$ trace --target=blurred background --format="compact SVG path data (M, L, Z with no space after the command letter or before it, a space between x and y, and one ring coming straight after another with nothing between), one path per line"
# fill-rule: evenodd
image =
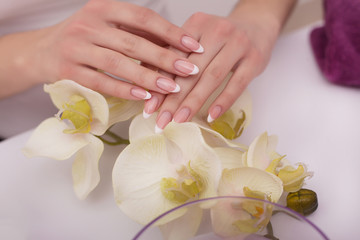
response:
M176 24L181 26L186 19L191 16L193 12L200 11L208 13L212 13L218 15L226 16L230 11L232 7L236 4L237 0L221 0L221 8L219 8L219 0L184 0L180 1L176 0L168 0L169 3L168 10L170 14L169 19ZM287 33L321 20L323 15L323 0L298 0L297 4L293 12L283 30L283 33Z

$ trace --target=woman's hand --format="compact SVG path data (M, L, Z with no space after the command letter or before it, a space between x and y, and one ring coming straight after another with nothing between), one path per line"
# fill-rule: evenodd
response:
M202 47L187 31L172 24L150 9L127 3L110 0L90 0L86 5L70 18L54 26L36 31L12 35L0 39L0 48L8 52L1 54L13 60L6 63L0 70L8 70L8 74L0 72L0 83L7 79L15 79L6 86L13 86L13 92L22 90L20 86L31 85L29 82L35 83L52 82L65 78L74 80L83 85L100 92L121 98L130 99L148 99L151 95L145 89L165 94L180 91L179 86L170 78L150 69L138 64L129 58L136 59L175 75L185 77L196 74L200 70L181 53L202 52ZM179 50L178 54L161 46L165 45L169 45ZM127 82L117 80L114 76L127 80ZM28 82L22 85L18 79ZM6 94L0 92L0 96Z
M226 18L210 15L203 13L196 13L186 21L183 28L194 36L199 39L200 43L207 50L202 54L192 54L188 55L188 60L199 66L200 74L186 78L180 76L175 79L183 91L175 94L163 95L154 93L152 98L146 102L144 110L145 117L157 110L160 105L161 105L157 119L157 130L161 131L172 119L176 122L182 122L189 121L199 110L208 98L223 82L230 71L234 72L223 91L210 106L208 120L210 122L217 118L227 110L240 95L252 79L263 71L269 60L272 48L279 32L279 27L274 23L263 24L260 20L261 16L258 17L245 14L236 18L231 17ZM173 50L180 54L178 50Z

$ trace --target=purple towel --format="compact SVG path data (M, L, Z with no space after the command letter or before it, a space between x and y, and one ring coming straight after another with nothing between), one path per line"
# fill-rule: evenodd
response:
M325 26L312 30L310 38L316 60L322 72L329 81L337 84L360 87L360 0L325 0L324 6L325 14Z

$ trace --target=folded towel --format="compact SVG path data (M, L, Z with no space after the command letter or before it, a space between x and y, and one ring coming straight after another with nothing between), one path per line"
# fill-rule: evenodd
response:
M317 28L312 31L310 37L311 43L316 60L322 72L329 81L337 84L360 87L360 0L325 0L324 5L325 19L325 23L323 27Z

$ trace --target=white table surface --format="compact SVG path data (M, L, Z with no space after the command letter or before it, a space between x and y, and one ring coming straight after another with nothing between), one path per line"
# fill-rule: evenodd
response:
M290 162L305 162L309 169L315 173L313 178L307 181L306 187L316 191L319 199L319 209L308 218L322 229L331 239L353 239L360 236L360 208L359 204L360 194L360 120L360 89L348 88L330 84L322 76L314 62L309 43L308 36L312 27L308 27L291 34L283 36L279 40L267 70L249 86L254 100L253 121L250 127L245 131L241 141L248 144L256 136L264 131L279 136L278 152L287 155ZM20 150L30 135L30 130L0 143L0 239L32 239L36 240L49 239L54 240L61 239L108 239L131 239L141 226L129 220L117 207L113 199L111 180L111 170L115 158L108 158L116 152L108 146L107 152L100 162L101 182L94 192L84 201L77 200L72 189L71 168L72 160L58 161L42 158L26 159Z

